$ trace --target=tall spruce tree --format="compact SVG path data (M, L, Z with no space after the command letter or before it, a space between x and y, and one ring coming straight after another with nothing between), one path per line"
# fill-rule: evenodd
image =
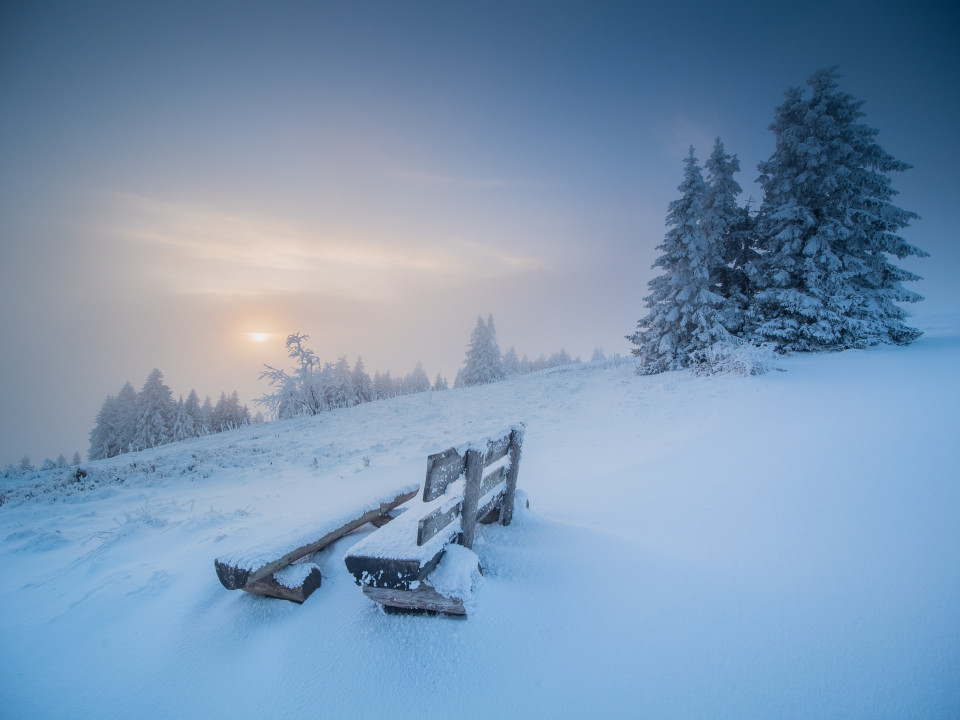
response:
M95 419L95 425L90 434L90 441L88 456L90 460L97 460L111 457L121 452L117 442L117 399L112 395L108 395L104 401Z
M467 386L492 382L503 379L505 374L492 316L490 314L486 323L478 316L476 325L472 333L464 362L464 366L458 376L457 386Z
M744 324L744 314L749 301L749 283L745 268L747 264L755 258L750 230L751 221L748 210L737 203L742 190L734 175L740 171L739 159L726 153L722 140L717 137L710 158L706 161L707 183L703 205L703 226L707 237L711 262L710 274L712 287L725 301L721 309L724 327L732 334L741 334Z
M645 300L650 312L638 322L637 332L626 338L637 346L632 352L640 359L638 373L651 374L688 367L695 352L720 341L730 339L721 317L725 299L715 292L710 270L717 264L702 221L707 188L692 146L685 161L684 179L679 187L682 197L669 203L666 224L670 228L658 249L664 252L653 265L665 271L648 283L651 293Z
M155 368L149 374L137 398L138 413L133 444L134 448L139 450L158 446L170 442L172 438L172 425L174 406L171 389L164 383L162 372Z
M362 358L358 356L352 372L352 382L355 390L358 403L364 403L369 402L375 399L372 381L370 377L365 371Z
M898 233L918 216L891 203L895 194L888 174L911 167L887 154L874 139L878 132L863 123L862 103L838 88L836 67L817 71L808 81L811 91L809 98L799 88L789 88L770 128L776 136L776 148L769 160L758 165L764 196L757 223L757 240L761 255L749 268L757 288L752 309L755 338L774 342L782 351L812 351L862 347L883 343L908 344L921 334L904 323L905 313L897 303L920 301L922 296L903 288L901 282L919 280L918 276L892 264L888 257L926 256L925 252L907 243Z

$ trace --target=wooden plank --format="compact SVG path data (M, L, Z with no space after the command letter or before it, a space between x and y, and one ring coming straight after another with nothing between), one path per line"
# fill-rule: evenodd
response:
M276 581L273 575L267 577L246 585L242 588L245 592L276 598L288 600L301 604L317 589L321 586L322 577L319 568L314 567L299 587L289 588Z
M320 550L368 522L383 515L416 496L418 491L415 491L399 495L360 516L313 542L290 551L279 558L253 570L229 565L215 559L215 566L218 577L223 585L229 589L243 589L248 585L259 581L272 575L297 560Z
M483 505L478 508L477 513L477 522L483 523L485 519L494 513L498 513L498 518L505 492L500 492L491 495Z
M463 601L458 598L450 598L440 594L432 586L422 583L416 589L408 590L401 590L389 588L379 588L363 585L362 590L365 595L386 608L392 608L407 611L439 613L458 616L466 616L466 610Z
M507 474L506 489L501 507L500 518L501 525L508 526L512 520L520 460L525 430L522 424L512 430L510 436L510 461L509 470Z
M506 471L505 467L501 466L484 477L481 483L480 488L479 495L481 498L497 485L503 482Z
M481 497L480 489L482 484L483 456L477 450L468 450L465 459L465 478L464 495L461 514L461 532L459 544L471 549L473 544L477 517L478 503Z
M488 441L487 449L484 460L484 467L488 466L507 455L510 447L511 433L507 432L503 437Z
M455 448L450 448L442 452L430 455L427 459L427 468L423 496L423 501L428 502L435 499L444 493L448 485L457 480L464 471L464 458L458 454Z
M428 456L426 479L424 485L423 501L428 502L442 495L450 484L458 479L464 471L465 465L465 457L457 453L456 448L450 448L445 451ZM488 442L483 461L483 467L489 466L509 453L512 434L509 432L501 437Z
M459 502L453 503L453 502L446 506L438 508L431 513L420 520L418 524L417 545L421 546L454 521L460 514L461 507Z
M462 502L437 509L420 520L418 526L417 545L421 546L460 516ZM505 469L502 465L484 477L480 486L479 497L483 497L494 487L503 481L505 474Z

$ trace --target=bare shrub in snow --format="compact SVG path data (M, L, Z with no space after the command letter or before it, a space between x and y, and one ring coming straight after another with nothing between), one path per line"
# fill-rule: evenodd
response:
M764 374L773 368L777 355L772 344L755 345L744 342L718 342L693 354L691 369L696 376L724 375L747 376Z

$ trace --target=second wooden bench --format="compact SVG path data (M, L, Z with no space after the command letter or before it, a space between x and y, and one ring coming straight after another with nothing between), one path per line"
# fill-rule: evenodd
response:
M453 542L472 549L477 522L509 524L513 517L515 493L525 427L520 424L491 439L446 450L428 457L422 502L407 504L400 516L354 545L345 556L345 564L367 596L388 608L430 611L456 615L467 614L462 598L444 596L428 583L429 574L438 566L447 546Z

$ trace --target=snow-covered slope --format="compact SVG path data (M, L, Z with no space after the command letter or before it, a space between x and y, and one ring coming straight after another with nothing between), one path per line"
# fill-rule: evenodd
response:
M302 420L262 425L89 465L89 478L52 489L8 487L0 515L0 706L5 717L517 717L956 718L960 710L960 479L956 457L960 389L960 329L951 318L912 346L783 359L780 371L753 378L634 375L630 364L588 364L486 386L411 396ZM345 538L317 557L324 584L303 606L224 590L214 574L213 557L291 532L310 522L313 507L350 504L352 491L407 481L422 482L426 454L494 432L517 421L528 424L519 480L531 503L509 528L481 527L475 548L485 567L473 614L466 620L385 615L363 596L343 567L342 555L363 533Z

